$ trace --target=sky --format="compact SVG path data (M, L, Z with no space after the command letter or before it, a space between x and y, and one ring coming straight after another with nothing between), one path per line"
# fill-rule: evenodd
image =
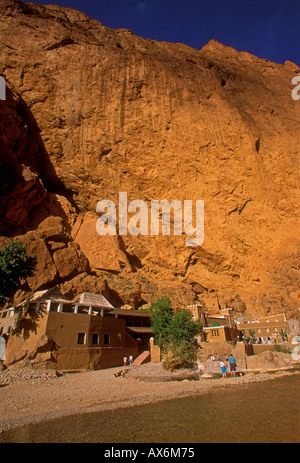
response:
M246 51L259 57L283 64L287 59L300 65L300 0L153 0L51 0L45 1L31 1L45 5L51 3L80 10L92 18L101 21L103 25L114 29L121 28L131 29L138 36L151 39L185 44L200 50L209 40L214 39L224 44L235 48L239 51Z

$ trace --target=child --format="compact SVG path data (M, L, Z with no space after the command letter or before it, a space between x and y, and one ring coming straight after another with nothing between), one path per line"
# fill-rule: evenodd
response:
M220 361L220 365L223 376L223 378L226 378L226 375L227 369L223 361Z

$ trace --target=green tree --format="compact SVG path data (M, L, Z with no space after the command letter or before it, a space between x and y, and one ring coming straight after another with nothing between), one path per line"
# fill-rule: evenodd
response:
M174 312L173 312L170 299L167 297L162 297L157 299L157 300L150 308L151 325L154 335L156 344L161 348L169 344L169 326L171 322Z
M19 240L12 240L0 250L0 302L2 303L11 297L21 282L21 280L26 278L32 274L36 265L37 259L35 255L26 255L26 245L21 243Z
M156 344L161 347L163 355L163 365L168 369L172 370L189 366L196 361L197 357L198 347L197 341L195 338L202 330L202 326L198 321L194 321L192 313L186 309L179 312L174 312L171 306L171 302L169 298L160 298L150 307L151 324L154 334Z
M202 325L197 321L193 321L193 316L191 312L187 310L183 310L180 312L174 312L169 325L169 339L170 343L174 345L179 346L186 343L193 343L196 335L200 333L202 329Z

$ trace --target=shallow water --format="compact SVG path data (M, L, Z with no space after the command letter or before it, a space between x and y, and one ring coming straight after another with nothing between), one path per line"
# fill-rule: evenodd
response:
M275 380L250 384L204 395L166 401L159 403L119 410L94 413L68 417L9 431L0 435L0 443L158 443L300 443L299 427L300 411L299 389L300 374Z

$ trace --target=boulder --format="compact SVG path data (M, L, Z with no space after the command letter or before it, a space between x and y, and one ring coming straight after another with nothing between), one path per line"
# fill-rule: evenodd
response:
M211 373L206 372L205 374L204 372L203 376L202 374L200 378L209 379L214 377L215 376Z
M49 362L53 362L54 360L52 354L52 352L43 352L45 353L41 353L37 354L33 361L31 363L35 364Z
M247 357L247 368L250 370L272 370L278 368L284 368L289 366L289 361L288 357L287 360L279 354L275 352L269 351L265 351L259 354Z
M75 240L79 245L81 249L89 261L91 266L99 270L106 270L120 273L122 269L132 270L125 252L124 253L121 249L119 237L107 235L105 236L101 236L97 233L96 226L98 217L94 213L88 212L85 216L77 234Z
M55 251L53 255L53 260L55 264L58 273L61 280L70 279L79 274L88 270L89 270L89 265L87 260L83 253L78 249L75 243L69 243L68 247Z

